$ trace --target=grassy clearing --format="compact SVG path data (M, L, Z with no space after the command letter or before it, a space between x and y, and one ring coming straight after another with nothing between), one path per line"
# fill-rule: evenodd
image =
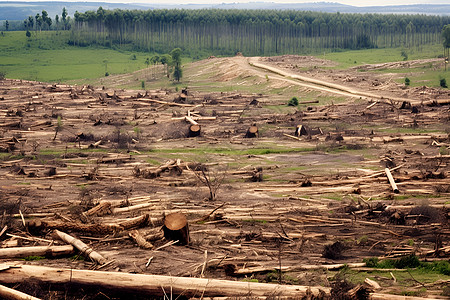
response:
M69 32L38 32L37 34L33 32L32 36L29 40L23 31L17 31L13 32L7 32L0 39L0 70L3 70L8 78L12 78L50 82L59 82L91 80L105 76L105 72L112 74L129 73L146 67L144 62L146 57L152 56L151 53L120 51L97 47L87 47L83 48L72 46L66 44Z
M432 45L423 46L419 49L415 48L410 49L398 48L372 49L325 53L324 55L317 55L318 58L326 59L334 61L338 63L338 65L332 68L341 69L367 64L375 64L389 62L400 61L404 60L400 52L405 51L408 55L408 59L410 60L432 58L436 58L442 54L442 44L438 44Z

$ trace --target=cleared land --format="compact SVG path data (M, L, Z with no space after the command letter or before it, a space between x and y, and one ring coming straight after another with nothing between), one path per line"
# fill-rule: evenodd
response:
M146 91L63 85L13 80L1 80L1 166L2 228L7 225L1 245L65 245L52 234L56 228L79 238L108 260L105 265L94 264L80 256L52 258L30 257L18 264L71 269L98 269L105 271L282 283L318 287L327 295L334 279L342 275L357 283L369 278L382 285L375 293L426 296L445 299L445 287L450 277L435 269L427 270L418 266L407 271L401 267L370 269L362 262L364 258L393 259L415 255L423 260L448 259L449 247L449 123L448 91L428 88L405 88L389 75L354 69L346 72L313 67L320 63L333 68L333 62L307 57L286 56L262 59L238 57L209 59L190 65L187 93L158 89ZM167 245L160 232L162 217L179 211L188 217L191 241L189 246ZM99 295L89 290L55 289L26 282L15 286L34 295L57 298ZM141 249L130 235L135 229L154 246L150 249ZM305 95L299 102L320 100L316 103L301 103L299 107L287 107L287 94ZM201 136L188 138L190 123L186 115L201 124ZM208 187L201 182L202 170L212 184L218 184L216 198L211 201ZM219 296L207 287L185 293L191 296ZM214 86L230 85L230 90L250 88L250 92L210 92ZM399 191L395 194L385 174L385 167L390 169ZM104 287L100 291L109 297L127 297ZM236 291L241 295L260 295L248 284L248 290ZM249 138L248 129L252 126L259 128L257 137ZM298 125L306 127L306 135L294 136ZM10 256L1 260L9 266L19 263ZM264 295L285 295L274 286L274 291ZM401 61L385 67L402 68ZM421 62L439 67L440 61ZM363 70L371 70L380 66L366 65ZM102 204L104 210L88 211ZM210 82L210 86L197 84L203 80ZM167 293L171 286L161 284ZM275 88L284 93L273 94Z

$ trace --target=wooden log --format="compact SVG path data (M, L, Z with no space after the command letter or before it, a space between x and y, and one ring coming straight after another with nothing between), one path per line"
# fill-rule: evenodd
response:
M188 245L190 240L189 235L189 228L187 220L184 214L180 213L173 213L168 215L167 215L164 221L163 232L164 230L164 236L167 240L171 240L175 241L178 240L181 245Z
M1 299L12 300L40 300L40 298L35 298L37 297L32 296L16 290L12 289L2 285L0 285L0 297Z
M86 216L91 216L95 215L100 216L105 214L109 212L111 207L111 202L106 201L102 201L101 203L87 211L83 213Z
M199 125L196 121L192 119L193 118L189 116L185 116L185 120L189 122L193 125Z
M132 230L134 231L129 232L129 236L137 243L140 248L147 249L151 249L153 248L153 244L152 244L145 239L137 230Z
M0 258L21 258L29 256L39 256L52 257L71 254L75 251L72 245L65 245L63 246L44 246L22 247L6 248L0 249Z
M188 137L195 137L200 135L201 131L201 126L198 124L191 124L189 127L189 132Z
M249 127L245 136L247 138L254 138L258 136L258 127L254 125L253 125Z
M102 256L102 255L95 251L80 240L73 237L65 233L58 230L53 231L59 238L67 243L72 245L76 248L84 255L88 256L90 259L99 264L105 264L108 260Z
M94 286L124 291L137 292L148 295L157 296L164 296L164 291L170 291L176 295L182 295L188 297L202 295L206 297L227 296L231 297L252 295L253 296L288 296L296 298L300 298L308 294L316 297L320 295L329 296L330 288L324 287L314 287L294 285L285 285L249 282L234 281L200 278L136 274L85 270L54 268L40 266L11 264L15 268L9 268L1 271L0 283L15 283L29 280L32 278L41 282L56 284L65 284L69 283Z
M45 229L55 229L69 231L86 232L91 233L102 234L115 233L123 230L123 227L117 224L86 224L75 222L69 222L57 220L46 220L34 219L27 222L27 226L29 230L34 231Z
M385 168L385 172L388 178L390 184L394 192L395 193L399 193L399 191L396 184L394 179L389 169L390 168Z

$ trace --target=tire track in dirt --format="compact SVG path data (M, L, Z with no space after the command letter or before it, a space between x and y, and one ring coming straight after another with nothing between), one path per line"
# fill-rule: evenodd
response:
M251 57L246 60L247 65L254 69L262 69L278 75L278 76L274 78L285 80L287 82L301 86L311 88L316 90L323 91L343 96L365 99L370 99L370 98L387 102L393 101L404 102L408 102L412 104L419 104L423 101L397 97L391 97L387 98L381 95L355 90L346 86L341 85L329 82L295 74L282 69L267 65L259 61L260 57Z

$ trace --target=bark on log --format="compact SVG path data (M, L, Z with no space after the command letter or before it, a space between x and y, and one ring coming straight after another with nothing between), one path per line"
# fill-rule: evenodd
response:
M5 283L10 283L21 282L32 278L46 283L59 284L69 283L96 286L100 286L104 288L138 292L142 294L164 296L163 288L166 291L171 291L176 295L182 294L187 297L198 297L202 295L206 297L225 296L233 297L236 296L288 296L297 298L301 298L309 293L314 296L329 295L330 289L326 287L313 287L293 285L285 285L234 281L210 279L136 274L69 269L63 269L29 265L18 266L14 264L15 267L0 272L0 282Z
M396 184L394 179L389 169L390 168L385 168L385 172L388 178L390 184L394 192L395 193L399 193L399 191Z
M86 216L90 216L95 215L100 216L106 214L109 210L110 212L111 204L111 203L107 201L104 201L87 211L83 213Z
M73 237L63 232L56 230L54 232L59 238L67 243L72 245L76 248L83 254L87 256L99 264L105 264L108 260L102 256L102 255L95 251L80 240Z
M27 223L27 227L31 230L54 229L67 231L88 232L88 233L101 234L115 233L135 227L147 226L148 225L156 226L162 224L162 219L154 218L150 218L148 214L124 220L115 224L86 224L74 222L68 222L53 220L45 220L35 219L31 220Z
M137 243L140 248L147 249L152 249L154 246L143 237L137 230L134 230L129 233L129 236Z
M164 236L167 240L171 240L175 241L178 240L181 245L188 245L190 240L189 235L189 228L187 220L184 214L180 213L173 213L168 215L167 215L164 221L163 232L164 230Z
M29 256L39 256L52 257L71 254L75 251L72 245L65 245L63 246L44 246L24 247L20 247L8 248L0 249L0 258L21 258Z
M12 289L2 285L0 285L0 297L1 299L12 300L40 300L40 298L37 298L19 291Z

